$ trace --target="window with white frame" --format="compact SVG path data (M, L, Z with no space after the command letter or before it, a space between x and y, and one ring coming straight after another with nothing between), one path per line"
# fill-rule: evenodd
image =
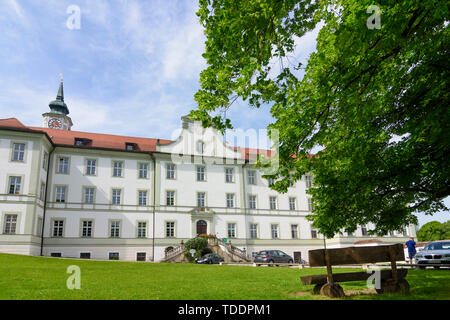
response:
M120 236L120 222L119 220L115 220L110 222L110 237L113 238L119 238Z
M41 182L40 193L40 200L44 201L45 200L46 184L43 182Z
M205 199L206 201L206 193L204 192L198 192L197 195L197 206L200 208L202 208L206 206L205 203L206 203Z
M66 202L66 197L67 197L66 193L67 191L67 187L65 186L56 186L55 201L55 202L64 203Z
M142 179L147 179L148 177L148 164L144 163L140 163L139 166L139 178Z
M296 210L296 198L294 197L289 197L289 209L292 211Z
M91 253L89 252L81 252L80 255L80 259L91 259Z
M93 222L90 220L83 220L82 223L82 237L92 237L92 230Z
M93 204L95 199L95 188L91 187L87 187L85 188L84 189L84 194L83 199L85 204Z
M53 223L53 237L63 237L64 231L64 220L54 220Z
M137 233L138 238L146 238L147 234L147 223L145 222L138 222L138 226Z
M314 239L318 238L318 235L317 230L313 229L311 229L311 238Z
M256 195L249 195L249 208L252 209L256 209Z
M122 190L120 189L112 189L112 204L115 205L120 205L121 203L121 196Z
M167 191L166 194L166 205L169 206L174 206L175 204L175 191Z
M166 237L170 238L175 237L175 222L166 222Z
M87 159L86 162L86 175L96 175L96 171L97 161L94 159Z
M122 177L123 175L123 161L113 161L113 177Z
M25 148L25 144L21 143L14 143L13 146L13 150L12 161L24 161Z
M197 181L205 181L205 167L203 166L197 166Z
M166 169L166 179L170 179L171 180L175 179L175 165L173 164L167 164Z
M271 233L272 239L278 239L279 237L279 225L277 224L271 224Z
M307 198L308 204L308 209L309 211L313 211L313 207L312 198Z
M10 235L16 234L17 220L18 215L6 214L4 217L4 228L3 233L6 234L12 234Z
M146 261L146 252L137 252L136 261Z
M117 252L110 252L109 255L109 260L119 260L119 253Z
M277 197L275 196L271 196L269 197L270 209L272 210L276 210L277 208Z
M234 208L234 199L235 195L231 193L227 193L226 196L226 207L229 208Z
M252 239L257 239L258 237L258 225L256 224L251 224L249 225L250 237Z
M44 151L43 158L43 168L46 172L48 167L49 153L45 151Z
M312 177L308 175L305 176L305 181L306 189L310 189L312 186Z
M367 228L365 225L363 226L361 226L361 232L362 236L366 236L368 235Z
M248 173L248 184L251 185L256 185L256 171L254 170L249 170Z
M235 238L236 236L236 223L228 223L228 229L227 227L228 231L227 229L228 238Z
M12 195L20 194L22 178L20 177L11 176L10 178L9 176L9 186L8 190L9 194L14 194Z
M226 180L225 178L226 183L233 183L234 181L234 169L232 168L226 168L225 171L225 176Z
M292 226L291 224L291 235L292 239L298 239L299 237L299 229L297 224L293 224Z
M268 181L268 185L269 187L273 185L275 183L275 179L271 178L269 178Z
M147 204L147 200L148 192L145 190L139 190L138 193L138 205L141 206L146 206Z
M69 166L69 158L67 157L58 157L57 160L57 173L60 174L68 174Z

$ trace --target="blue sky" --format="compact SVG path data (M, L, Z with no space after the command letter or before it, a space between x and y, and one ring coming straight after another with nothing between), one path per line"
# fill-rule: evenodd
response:
M202 28L196 17L197 0L47 0L43 1L27 0L2 0L0 7L0 118L16 117L26 125L42 126L42 114L48 110L48 103L55 98L59 83L60 73L64 73L65 97L74 125L73 130L170 139L174 139L181 124L180 117L195 107L193 96L199 87L198 82L200 71L207 66L202 56L205 40ZM241 101L235 104L228 114L236 128L263 130L272 120L267 106L257 110L250 109ZM291 59L304 62L315 47L316 30L296 40L297 48ZM71 5L77 5L81 11L79 29L68 29L67 22L73 14L67 11ZM420 217L420 224L433 220L446 221L448 212L430 218Z

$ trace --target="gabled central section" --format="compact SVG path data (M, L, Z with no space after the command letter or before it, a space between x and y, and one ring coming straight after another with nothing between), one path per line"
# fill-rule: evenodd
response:
M245 162L239 149L233 148L224 143L223 135L217 130L213 128L205 128L202 126L200 121L195 121L186 116L182 118L182 129L178 138L170 144L158 145L158 151L169 153L175 156L193 156L207 158L233 159L239 162ZM184 162L188 159L184 159Z

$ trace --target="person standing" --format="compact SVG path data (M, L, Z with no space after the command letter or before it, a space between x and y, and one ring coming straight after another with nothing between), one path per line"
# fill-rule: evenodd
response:
M408 247L408 252L410 263L411 264L412 264L412 260L414 257L416 253L416 247L415 249L416 243L413 237L411 237L406 243L407 249Z

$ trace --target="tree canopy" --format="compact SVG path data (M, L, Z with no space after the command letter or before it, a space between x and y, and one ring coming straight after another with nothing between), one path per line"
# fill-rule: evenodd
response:
M450 239L450 221L442 223L437 221L432 221L423 225L417 233L417 237L419 241L429 241L442 240L446 240Z
M194 95L199 107L190 116L202 121L204 126L213 126L222 131L233 126L219 111L232 107L233 101L239 98L256 108L270 103L272 116L277 120L269 126L269 132L279 131L279 171L267 178L277 179L272 188L285 193L288 187L308 173L314 177L314 187L308 191L313 197L314 213L310 218L323 235L331 237L344 229L352 232L359 225L375 223L373 233L384 234L391 230L397 230L410 223L418 223L414 213L421 212L428 214L447 209L442 201L450 194L450 175L449 150L450 140L449 75L449 2L429 0L378 1L380 28L369 28L373 13L367 10L374 2L365 0L313 1L286 0L282 1L266 0L200 0L198 15L205 30L207 67L200 75L201 89ZM316 51L310 56L307 65L293 64L289 57L295 51L295 39L320 26ZM324 149L312 157L307 157L317 146ZM281 71L274 70L272 61L279 61Z

